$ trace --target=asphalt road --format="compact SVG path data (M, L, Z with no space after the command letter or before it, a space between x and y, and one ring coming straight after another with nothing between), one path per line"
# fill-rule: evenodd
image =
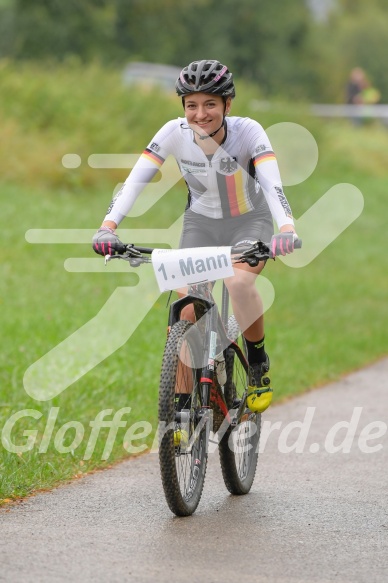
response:
M174 518L165 503L159 477L157 456L153 454L142 456L49 492L32 497L21 504L0 510L0 580L10 582L92 581L97 582L177 582L212 583L229 581L275 583L319 582L354 583L386 583L388 579L388 501L387 484L388 462L388 358L367 369L354 373L340 381L308 393L267 411L257 474L251 493L240 498L228 494L222 481L217 452L210 455L209 467L203 496L195 516L187 518ZM296 422L302 423L305 429L289 425ZM335 425L349 423L350 427Z

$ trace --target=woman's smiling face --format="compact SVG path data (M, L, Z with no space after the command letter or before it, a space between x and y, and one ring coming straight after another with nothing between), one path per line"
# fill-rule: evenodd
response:
M224 115L229 113L231 98L227 99L225 104L224 99L218 95L199 93L188 94L184 99L184 109L187 121L192 129L202 135L208 135L220 128L223 122Z

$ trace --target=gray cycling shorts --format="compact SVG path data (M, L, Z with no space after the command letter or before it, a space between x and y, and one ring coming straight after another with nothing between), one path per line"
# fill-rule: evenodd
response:
M253 242L259 240L269 243L274 232L272 216L270 214L255 210L239 216L230 218L216 219L209 218L194 212L190 209L186 209L184 216L184 221L179 248L203 247L208 246L224 246L235 245L242 242Z

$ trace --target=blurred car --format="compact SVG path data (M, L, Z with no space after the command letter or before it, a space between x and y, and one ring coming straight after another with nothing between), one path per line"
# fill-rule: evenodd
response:
M130 62L125 68L123 72L123 81L124 85L131 85L135 84L148 85L157 85L167 91L174 91L176 81L180 73L181 69L177 67L168 65L143 62Z

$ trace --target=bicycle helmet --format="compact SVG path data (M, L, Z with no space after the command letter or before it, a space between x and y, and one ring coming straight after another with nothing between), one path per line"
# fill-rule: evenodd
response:
M222 65L218 60L202 60L200 61L194 61L182 70L179 77L176 82L175 86L178 96L183 96L196 92L201 92L218 95L225 98L229 97L235 98L235 89L232 75L226 66Z

